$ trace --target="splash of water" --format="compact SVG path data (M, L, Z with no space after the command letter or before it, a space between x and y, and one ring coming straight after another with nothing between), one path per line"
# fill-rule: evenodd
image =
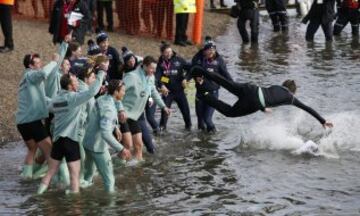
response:
M286 115L282 112L264 118L250 125L243 138L243 143L251 143L251 148L278 150L287 150L294 153L303 146L307 141L312 140L319 146L319 151L312 155L323 156L329 158L338 158L341 151L360 151L360 135L359 131L360 125L360 113L357 111L350 111L332 114L328 116L334 124L334 128L325 130L307 114L302 111L296 111Z

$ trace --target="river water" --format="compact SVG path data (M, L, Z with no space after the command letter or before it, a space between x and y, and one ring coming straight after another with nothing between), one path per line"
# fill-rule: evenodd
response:
M216 39L218 49L228 63L228 68L234 79L240 82L253 82L263 86L280 83L288 78L296 80L299 86L297 97L334 123L335 127L331 130L324 130L316 120L306 113L294 107L276 107L270 115L259 112L250 116L239 118L226 118L217 112L214 118L219 132L214 135L206 135L194 130L190 133L183 132L183 123L177 111L170 120L168 133L156 138L158 151L155 156L145 155L146 163L138 167L116 168L116 185L119 192L110 196L103 192L100 178L96 178L95 186L82 191L80 195L74 196L65 195L63 191L53 190L42 196L33 196L40 181L25 182L20 179L18 172L26 152L23 143L10 143L0 148L0 215L255 215L360 215L360 170L359 163L360 137L359 133L360 123L359 107L360 103L359 42L351 38L350 29L346 28L343 36L330 45L324 43L324 38L320 30L314 44L307 44L304 39L305 26L300 24L297 18L291 18L290 32L286 35L272 33L270 23L267 17L261 16L260 42L258 46L242 46L234 23L230 24L227 32ZM312 140L320 145L320 156L296 155L291 153L308 140ZM221 89L220 98L230 103L237 99ZM196 126L196 119L193 112L193 122Z

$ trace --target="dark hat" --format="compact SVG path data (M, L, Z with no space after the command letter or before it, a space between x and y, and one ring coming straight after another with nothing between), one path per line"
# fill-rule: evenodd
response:
M70 70L69 72L76 76L78 76L78 74L82 71L85 66L86 68L87 62L87 58L80 58L70 62L71 66Z
M190 73L193 78L200 77L202 77L206 71L205 70L202 66L198 65L193 66L190 70Z
M109 38L108 37L108 36L106 32L99 32L101 33L97 34L96 39L97 44L99 44Z
M98 45L97 44L96 45L94 41L90 39L90 41L89 39L87 43L88 45L87 54L90 55L97 55L101 53L101 51Z
M130 50L126 47L122 47L122 55L124 63L125 63L133 56L136 60L136 58L132 51Z
M215 43L210 36L206 36L205 39L203 50L206 50L212 48L216 49L216 45Z

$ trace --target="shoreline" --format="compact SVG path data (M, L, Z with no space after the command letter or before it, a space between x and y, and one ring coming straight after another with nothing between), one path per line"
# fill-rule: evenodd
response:
M13 35L15 43L15 50L9 53L0 55L1 59L0 66L1 69L0 74L0 111L2 115L0 117L0 146L7 143L21 140L20 134L17 131L15 123L15 115L17 107L17 96L18 84L22 76L23 68L22 63L22 59L24 55L31 52L35 52L40 54L45 65L49 60L52 53L57 51L57 47L52 44L51 40L51 36L48 32L48 23L40 20L15 19L13 22ZM161 40L149 37L135 37L117 32L109 33L110 40L110 44L116 48L121 54L121 47L125 46L139 56L152 55L157 59L159 56L159 47ZM204 13L203 38L207 35L211 35L214 39L220 35L224 34L231 20L230 16L224 14L212 13L205 10ZM191 59L194 54L198 51L199 47L195 46L181 47L173 45L174 50L186 59ZM83 52L86 53L87 45L83 45ZM2 34L0 40L3 40ZM86 41L90 38L87 36Z

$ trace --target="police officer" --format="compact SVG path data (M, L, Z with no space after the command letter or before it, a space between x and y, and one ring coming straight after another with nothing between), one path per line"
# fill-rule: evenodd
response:
M286 8L286 4L284 0L266 0L265 3L266 8L268 12L273 25L273 31L275 32L279 32L281 28L282 31L287 31L288 29L288 20Z
M248 19L250 23L251 33L251 42L253 43L257 43L258 41L259 25L259 12L257 8L258 8L258 0L236 0L237 4L237 6L240 10L238 15L238 19L237 23L238 29L243 41L243 43L248 43L250 42L248 33L246 29L246 22Z
M193 57L192 62L192 66L198 65L202 66L206 70L210 72L219 73L227 79L232 81L232 78L228 72L226 66L226 64L223 59L220 55L216 50L216 46L214 41L208 35L205 39L205 44L203 48ZM212 133L216 132L215 126L212 120L213 114L215 110L202 101L199 96L199 92L197 90L196 95L196 101L195 105L198 122L198 129L203 130L207 129L208 132ZM204 81L204 85L207 90L211 94L218 99L219 94L219 90L220 86L217 84L205 78Z
M323 31L325 35L326 41L332 41L333 37L332 22L334 18L335 14L334 8L335 2L335 0L314 0L309 12L303 19L302 22L305 24L310 21L310 23L308 24L305 37L307 41L313 41L315 33L321 25Z
M184 59L177 55L177 53L173 51L169 44L162 42L160 49L161 55L158 62L155 76L156 78L157 86L163 94L163 99L167 107L171 107L172 102L175 100L182 114L185 124L185 129L190 130L192 125L191 121L189 105L184 91L187 82L185 72L190 66ZM163 111L161 115L160 125L160 129L165 130L167 126L167 122L168 118Z
M14 0L0 0L0 22L5 41L4 46L0 46L0 53L4 53L12 51L14 48L14 46L12 34L12 24L11 11L12 7L14 4Z
M334 25L334 29L333 33L335 36L340 35L340 34L343 29L347 24L349 21L351 24L352 29L352 33L355 37L359 35L359 22L360 14L358 10L359 10L359 4L358 0L338 0L336 1L337 5L337 9L338 13L337 14L338 16L336 21Z
M86 154L84 180L90 184L95 173L95 165L102 178L106 192L114 192L115 180L113 172L113 166L110 153L109 154L108 145L109 145L114 149L121 158L128 159L132 154L120 144L121 136L118 121L118 112L116 102L121 100L124 96L125 92L125 87L122 81L118 80L111 80L108 86L108 90L107 94L99 97L96 101L96 105L91 114L83 142ZM114 131L118 131L116 139L113 134Z
M175 40L174 44L181 46L192 45L192 44L188 39L186 34L187 28L188 23L189 13L196 13L196 1L194 0L174 0L174 9L176 16L176 27Z

